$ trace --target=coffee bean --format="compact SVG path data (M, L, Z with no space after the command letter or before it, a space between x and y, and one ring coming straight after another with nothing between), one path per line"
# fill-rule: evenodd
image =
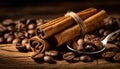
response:
M106 36L112 32L110 30L106 30L103 34L105 36Z
M15 47L17 50L18 48L18 51L22 52L26 52L27 51L26 46L22 45L18 43L17 43Z
M37 22L37 26L44 24L44 23L43 19L37 19L36 22Z
M68 60L66 61L72 60L75 56L76 55L72 52L68 52L64 54L63 55L63 59Z
M36 28L36 24L29 24L28 27L28 29L35 29Z
M31 47L29 43L26 43L25 45L27 50L30 51L31 51Z
M3 21L2 24L6 26L10 25L14 23L12 19L7 19Z
M0 37L0 44L5 43L5 39L2 37Z
M22 39L26 38L25 37L25 31L21 31L23 32L16 32L14 33L15 37Z
M112 60L114 55L116 54L116 52L110 51L106 52L105 51L102 55L102 57L108 60Z
M35 30L28 30L28 34L32 34L30 35L35 34Z
M29 39L27 38L26 38L22 40L21 43L23 45L27 44Z
M114 44L118 46L120 46L120 41L116 41Z
M13 26L8 26L7 29L9 31L14 31L15 30Z
M52 50L48 51L45 51L45 55L54 56L52 57L57 56L58 56L58 51Z
M8 43L12 43L13 39L14 41L14 36L9 36L6 41Z
M44 58L43 58L45 62L46 62L50 63L54 61L52 57L50 56L44 56Z
M115 61L120 62L120 53L117 53L113 58Z
M117 38L117 36L113 35L115 36L111 36L109 40L108 41L108 42L112 42L116 40Z
M104 33L105 29L103 29L103 28L99 30L99 34L102 35Z
M42 53L38 53L40 54L36 54L32 55L32 59L36 59L34 60L38 59L42 59L44 56L44 54Z
M97 49L97 50L101 50L103 47L103 45L101 41L95 41L95 43L94 43Z
M5 33L4 36L5 40L6 39L10 36L12 35L9 33Z
M90 62L94 60L89 56L87 55L82 55L81 57L80 55L80 60L84 62Z
M14 44L21 43L21 40L19 38L15 38L12 43Z
M83 50L84 40L83 39L79 39L77 42L78 46L77 45L77 50L80 50L78 51Z
M93 52L97 50L91 45L86 45L85 48L86 51L91 52Z

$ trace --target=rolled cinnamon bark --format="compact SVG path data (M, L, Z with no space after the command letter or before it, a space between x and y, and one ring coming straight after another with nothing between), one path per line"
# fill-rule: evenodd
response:
M50 46L49 45L47 41L42 39L37 36L33 36L35 37L30 38L29 43L33 52L36 53L40 53L44 52L44 51L49 49Z
M36 34L43 39L45 39L51 36L52 35L53 35L71 26L74 24L74 19L73 21L72 17L68 16L62 16L64 17L60 17L49 22L37 27ZM94 14L97 13L97 9L93 8L89 8L87 9L77 13L78 16L80 16L80 18L84 20L85 19Z
M59 33L55 35L54 36L54 37L56 40L58 44L56 45L59 46L65 43L74 38L78 36L80 36L81 32L81 29L78 23L77 25L75 25ZM92 16L84 20L83 22L86 26L86 31L85 32L87 33L92 31L100 27L104 26L104 22L102 22L107 16L107 14L105 10L102 10Z

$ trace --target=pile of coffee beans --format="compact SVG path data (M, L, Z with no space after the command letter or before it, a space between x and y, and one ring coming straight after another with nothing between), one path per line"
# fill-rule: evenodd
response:
M16 23L11 19L7 19L3 21L0 23L0 44L11 43L12 43L12 42L15 37L14 38L15 27Z
M23 51L21 52L25 51L29 51L30 50L30 46L28 42L31 37L35 36L35 31L36 27L44 23L45 22L41 19L37 19L31 18L27 19L23 18L25 19L14 20L10 19L6 19L1 22L0 25L0 44L9 44L7 43L12 44L14 44L18 50L19 51Z
M12 43L16 45L16 48L20 51L24 51L22 52L26 51L29 51L30 50L30 46L28 42L29 42L29 38L33 37L34 35L35 37L35 31L36 27L42 24L43 24L43 20L41 19L21 19L15 22L17 23L15 27L16 29L15 33L14 31L15 38Z

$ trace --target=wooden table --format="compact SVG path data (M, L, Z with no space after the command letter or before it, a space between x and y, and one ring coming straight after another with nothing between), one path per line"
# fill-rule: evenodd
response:
M83 62L69 63L64 60L60 60L62 61L58 60L56 62L58 63L54 64L42 63L37 63L33 60L31 58L31 54L32 56L33 52L28 52L24 53L22 52L18 52L16 48L15 49L14 45L10 44L4 44L0 45L0 69L107 69L105 68L114 69L112 68L117 69L120 67L120 63L107 62L107 61L103 59L99 59L98 61L98 65L96 60L92 61L94 62L85 62L87 63Z

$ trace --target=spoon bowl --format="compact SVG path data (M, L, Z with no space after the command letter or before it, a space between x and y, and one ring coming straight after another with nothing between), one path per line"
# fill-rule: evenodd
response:
M101 52L105 50L106 48L107 43L110 37L119 32L120 32L120 29L119 29L115 31L106 36L106 38L105 38L101 41L103 48L101 50L93 52L85 52L76 50L71 47L70 47L72 42L71 41L67 43L67 48L70 49L70 50L75 52L79 54L96 54Z

